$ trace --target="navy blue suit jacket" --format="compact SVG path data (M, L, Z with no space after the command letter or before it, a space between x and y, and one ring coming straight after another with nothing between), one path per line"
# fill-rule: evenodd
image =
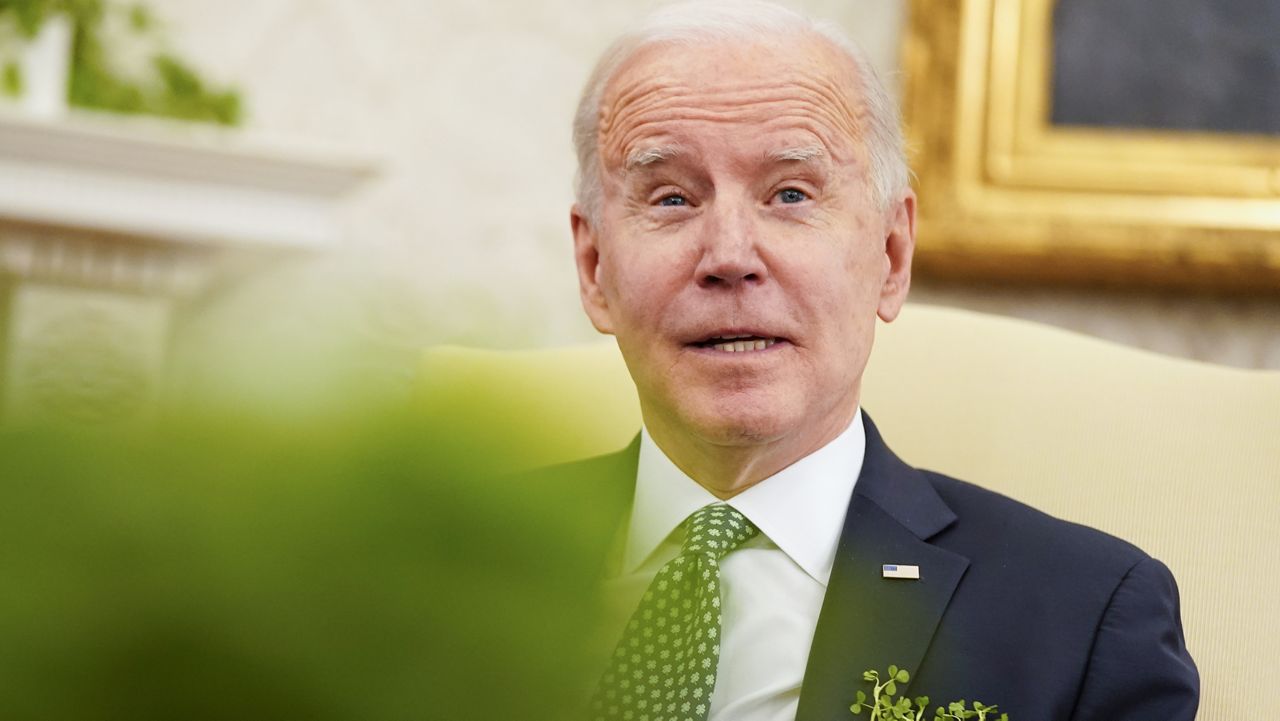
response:
M1184 644L1176 584L1167 567L1130 544L1090 528L1060 520L980 487L905 464L889 450L865 413L866 456L846 517L833 570L806 669L797 721L853 721L849 708L868 668L883 671L891 664L912 670L912 680L899 693L932 698L931 706L964 698L996 705L1014 721L1191 721L1198 704L1198 674ZM585 499L616 527L633 495L638 443L622 452L568 466L593 498ZM919 565L920 580L883 579L882 564Z

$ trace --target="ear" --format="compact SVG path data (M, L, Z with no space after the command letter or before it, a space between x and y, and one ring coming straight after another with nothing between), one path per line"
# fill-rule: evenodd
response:
M609 311L608 303L600 282L601 266L598 230L576 203L571 210L571 225L574 241L574 253L579 282L580 296L584 310L597 331L607 334L613 334L613 325Z
M877 313L884 322L891 322L896 318L906 299L910 285L912 260L915 242L916 195L908 188L890 213L885 246L886 273L881 290Z

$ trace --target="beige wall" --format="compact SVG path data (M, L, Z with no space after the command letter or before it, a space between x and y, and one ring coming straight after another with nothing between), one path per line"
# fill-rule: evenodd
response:
M573 164L568 130L573 105L595 53L651 5L639 0L500 0L453 2L438 0L165 0L156 6L172 27L174 44L214 77L241 84L249 104L249 129L286 138L303 137L363 150L383 160L383 177L352 204L346 220L349 242L329 256L268 273L201 312L184 337L191 358L212 347L253 349L256 343L294 337L296 353L318 355L334 352L321 337L330 330L351 331L406 358L423 343L450 341L501 347L561 344L594 338L578 307L567 222ZM1043 290L1009 290L918 282L914 298L1032 318L1163 352L1236 365L1280 368L1280 301ZM838 22L865 45L874 62L895 79L903 4L896 0L808 0L797 5ZM241 362L247 375L263 367L250 353ZM283 366L292 360L272 355Z

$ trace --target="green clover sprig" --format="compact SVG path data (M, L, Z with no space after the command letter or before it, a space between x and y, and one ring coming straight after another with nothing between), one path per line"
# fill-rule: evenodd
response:
M882 680L877 670L864 671L863 680L872 684L870 698L864 690L856 691L856 699L849 709L856 715L860 715L864 709L869 711L869 721L925 721L926 709L930 702L929 696L920 696L913 699L897 696L897 684L910 682L909 671L890 665L886 678ZM970 709L965 699L935 707L933 721L966 721L970 719L985 721L991 714L993 721L1008 721L1008 715L1003 713L996 719L997 706L974 701Z

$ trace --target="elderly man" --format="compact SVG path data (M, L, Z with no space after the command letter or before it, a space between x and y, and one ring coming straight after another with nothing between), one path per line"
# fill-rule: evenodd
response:
M618 454L563 469L617 492L618 542L608 564L607 596L616 616L607 636L612 650L590 701L593 719L849 719L867 669L878 669L883 693L933 698L922 719L939 703L976 698L1018 721L1192 719L1197 705L1198 677L1184 645L1173 578L1163 565L1121 540L1058 520L964 482L909 467L892 454L859 404L860 380L872 346L876 318L892 322L908 294L916 212L895 108L864 58L837 31L788 10L760 2L694 2L669 6L614 44L602 58L583 96L574 130L580 165L578 201L570 214L583 306L597 330L615 336L639 393L644 427L635 445ZM890 664L909 670L892 687L885 685Z

